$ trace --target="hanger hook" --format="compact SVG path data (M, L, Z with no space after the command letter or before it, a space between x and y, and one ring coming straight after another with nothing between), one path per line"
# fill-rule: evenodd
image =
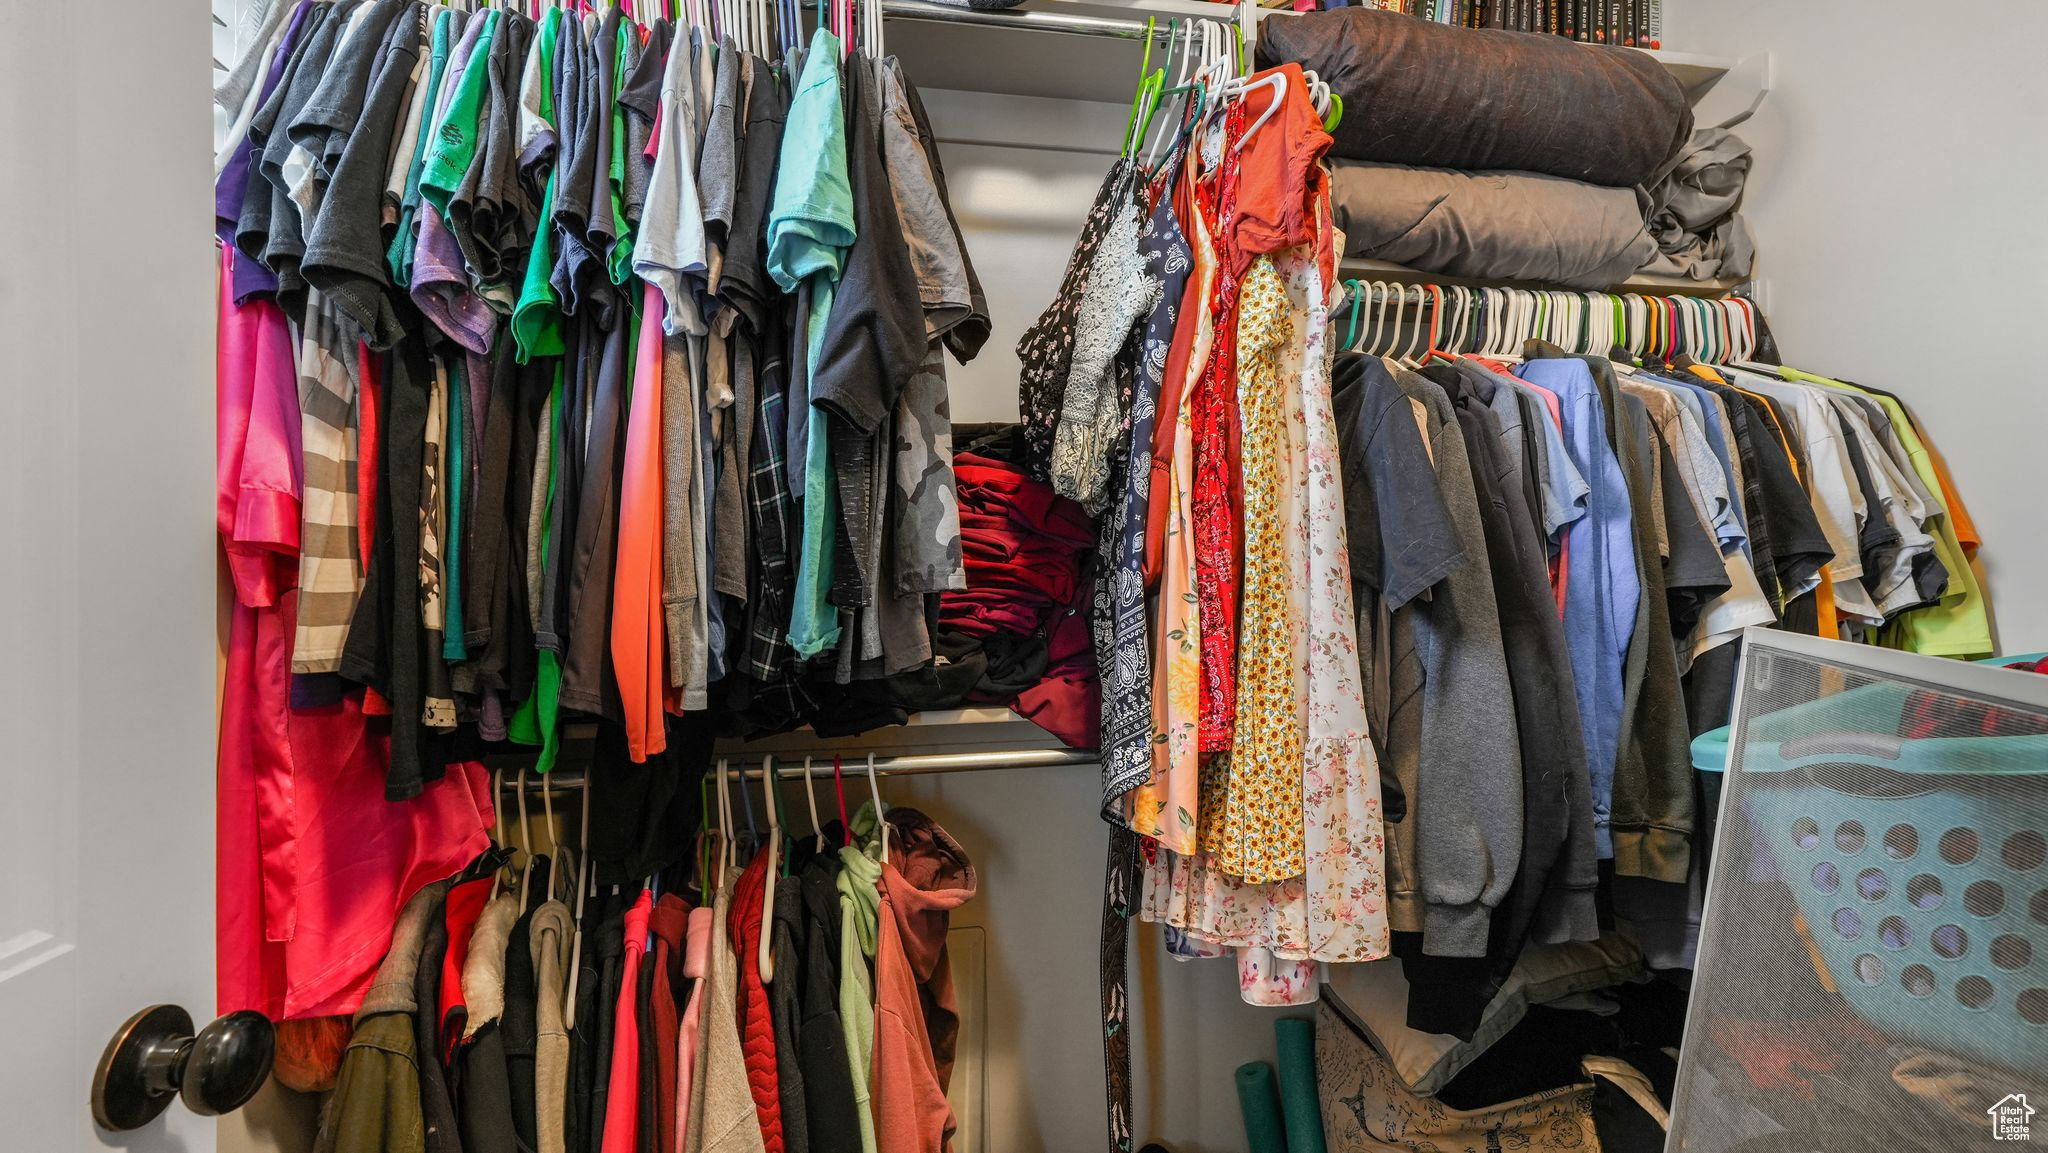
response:
M886 807L880 795L874 754L870 751L866 758L866 769L871 789L878 827L878 835L880 847L880 862L887 865L888 857L889 827L886 818Z

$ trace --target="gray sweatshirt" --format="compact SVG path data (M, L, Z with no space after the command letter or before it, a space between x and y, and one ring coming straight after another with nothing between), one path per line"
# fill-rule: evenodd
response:
M1523 833L1522 771L1513 700L1475 487L1456 414L1443 389L1415 373L1401 372L1398 379L1405 393L1425 406L1438 481L1467 560L1436 587L1429 602L1412 606L1417 661L1405 667L1421 670L1419 758L1410 814L1416 849L1414 889L1390 892L1390 914L1396 929L1421 927L1429 955L1475 957L1486 954L1492 913L1516 876ZM1396 683L1395 700L1414 694Z

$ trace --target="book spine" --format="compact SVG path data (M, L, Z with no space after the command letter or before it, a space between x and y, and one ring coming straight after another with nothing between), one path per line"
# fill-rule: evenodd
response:
M1648 39L1648 47L1655 49L1662 49L1662 0L1646 0L1648 11L1645 27Z

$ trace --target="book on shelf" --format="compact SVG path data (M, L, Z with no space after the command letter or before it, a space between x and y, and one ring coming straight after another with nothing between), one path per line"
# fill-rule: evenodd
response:
M1319 6L1336 7L1350 5L1403 13L1434 22L1462 27L1546 34L1581 42L1650 49L1662 49L1662 0L1318 0ZM1262 5L1279 8L1293 6L1295 0L1256 0Z

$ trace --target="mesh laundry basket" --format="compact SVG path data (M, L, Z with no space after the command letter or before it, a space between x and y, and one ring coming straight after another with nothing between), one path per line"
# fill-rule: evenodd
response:
M1908 708L1947 707L1955 700L1949 694L1882 681L1761 718L1747 730L1740 771L1770 776L1747 789L1744 809L1793 893L1838 989L1863 1018L1882 1030L2003 1065L2030 1052L2048 1060L2048 807L2048 717L2007 712L2018 725L2034 720L2044 735L1897 737Z
M1899 1147L1945 1149L1985 1134L1985 1117L1955 1103L1984 1096L1980 1109L2048 1077L2048 678L1775 634L1752 634L1727 758L1722 825L1712 864L1687 1046L1674 1112L1675 1148L1733 1149L1745 1112L1725 1104L1735 1085L1760 1135L1795 1128L1841 1103L1845 1118L1899 1115L1871 1132L1904 1133ZM1908 1062L1932 1059L1965 1071L1966 1091L1916 1096ZM1686 1125L1687 1093L1719 1095L1717 1137Z

